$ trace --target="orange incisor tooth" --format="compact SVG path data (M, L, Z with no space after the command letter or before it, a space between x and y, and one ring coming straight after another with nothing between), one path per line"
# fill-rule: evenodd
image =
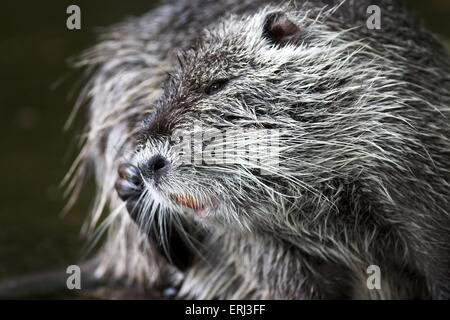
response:
M192 209L197 210L201 209L201 206L198 201L194 198L190 196L184 196L176 195L175 199L177 203L181 205Z

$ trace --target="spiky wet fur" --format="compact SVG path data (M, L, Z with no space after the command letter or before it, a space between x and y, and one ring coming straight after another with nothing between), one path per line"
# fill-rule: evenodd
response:
M130 20L111 29L94 48L86 53L78 63L93 73L81 98L89 102L89 122L83 148L69 175L78 180L84 176L90 162L94 163L98 192L88 230L95 230L106 207L112 211L103 224L109 237L101 251L98 273L128 279L131 285L151 286L165 278L180 284L179 297L213 298L448 298L450 294L450 216L450 125L450 61L444 48L395 1L346 1L329 7L318 1L271 4L267 1L211 1L180 1L165 5L140 18ZM181 166L166 140L145 121L156 110L158 124L169 134L195 121L211 126L281 129L281 164L264 177L255 173L255 164L241 163L229 166ZM118 164L125 162L141 165L157 153L169 158L175 168L157 192L148 181L140 202L140 231L130 218L114 190ZM193 234L190 239L200 253L190 268L182 273L160 258L147 240L146 231L155 215L166 224L181 225L181 219L191 220L202 231L201 244ZM301 28L303 41L298 44L274 45L265 39L262 30L266 16L273 11L282 11ZM205 201L218 196L222 204L210 218L199 219L162 196L171 192L189 194ZM377 3L382 9L382 30L366 29L366 7ZM198 88L217 78L232 78L229 84L212 98L200 94ZM373 264L380 266L382 273L382 290L368 290L366 268ZM77 194L77 183L70 185Z

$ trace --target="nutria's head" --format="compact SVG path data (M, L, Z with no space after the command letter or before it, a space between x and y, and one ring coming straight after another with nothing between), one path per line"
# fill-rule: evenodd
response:
M387 61L376 63L381 56L357 37L358 32L340 30L327 15L309 16L307 12L275 10L269 8L250 16L232 16L203 32L193 48L180 56L180 67L171 75L153 112L146 120L136 141L136 152L122 172L117 188L123 199L128 201L128 209L137 213L140 224L149 224L155 214L176 219L189 214L206 226L218 224L249 229L292 223L293 215L303 217L302 223L313 222L319 212L330 213L339 209L337 201L356 180L363 176L366 168L375 168L378 162L395 162L395 158L378 147L387 140L395 143L404 124L399 114L392 116L392 105L385 98L394 96L397 84L395 74L398 70ZM330 19L325 25L320 19Z

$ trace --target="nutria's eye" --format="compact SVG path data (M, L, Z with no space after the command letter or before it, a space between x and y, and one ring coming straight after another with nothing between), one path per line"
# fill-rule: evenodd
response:
M205 92L206 94L211 95L219 91L227 84L228 80L226 79L218 79L220 80L215 80L213 81L206 87Z

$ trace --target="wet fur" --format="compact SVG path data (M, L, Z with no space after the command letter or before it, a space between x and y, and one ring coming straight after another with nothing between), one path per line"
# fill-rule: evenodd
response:
M433 36L421 27L402 6L393 1L379 2L382 12L382 30L366 29L366 7L374 1L349 1L328 6L319 1L271 4L267 1L207 1L198 6L187 0L165 5L140 18L130 20L112 28L94 48L86 53L78 64L92 72L83 96L89 103L89 122L83 148L69 175L79 180L85 175L89 162L94 164L99 195L88 227L95 230L105 206L114 209L103 224L109 235L102 251L98 273L128 279L135 286L151 286L164 280L181 285L179 297L212 298L287 298L291 299L376 298L450 298L450 187L450 64L448 54ZM181 166L167 139L174 130L185 128L194 121L214 126L282 129L281 143L284 148L279 168L273 168L270 180L254 172L259 166L246 163L222 166ZM155 192L149 178L140 172L144 184L135 199L137 228L114 189L119 165L126 162L141 168L157 153L171 160L174 168ZM160 195L172 192L189 194L203 201L216 197L221 198L221 206L211 217L200 219ZM301 35L292 42L274 44L263 30L269 14L280 11L299 27ZM169 229L190 244L191 258L181 272L162 257L171 255ZM366 268L373 264L379 265L382 272L382 290L368 290ZM215 96L206 96L202 88L217 78L233 79ZM160 239L149 241L148 234L158 234ZM243 147L248 143L241 139L237 142ZM72 186L77 194L77 183Z

